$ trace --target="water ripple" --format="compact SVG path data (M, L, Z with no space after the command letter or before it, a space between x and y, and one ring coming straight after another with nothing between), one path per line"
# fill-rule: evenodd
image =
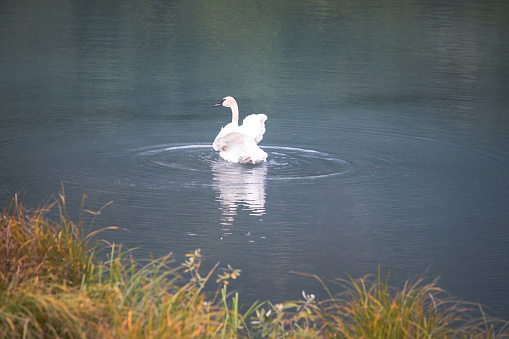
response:
M272 146L264 146L263 148L268 154L268 161L262 165L267 167L267 180L281 180L314 179L340 175L351 171L356 167L351 162L336 157L330 154L318 151L292 147ZM219 158L218 153L213 151L210 145L197 144L195 145L163 145L139 151L136 155L141 165L147 168L157 170L170 170L198 172L211 172L211 167L218 168L214 164L218 162L224 162ZM252 167L253 165L230 164L233 166Z

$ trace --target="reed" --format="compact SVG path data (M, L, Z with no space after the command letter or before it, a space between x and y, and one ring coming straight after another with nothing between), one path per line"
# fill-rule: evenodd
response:
M328 299L318 302L312 294L308 295L303 290L303 299L299 301L291 301L276 305L269 304L269 310L258 309L253 324L259 335L268 337L345 338L381 338L407 339L432 338L509 338L508 321L488 317L479 304L460 301L450 297L437 286L437 280L427 283L421 278L412 283L408 280L400 291L392 288L388 285L389 275L384 279L379 275L368 275L360 279L339 280L344 292L334 296L325 283L318 276L299 273L319 280L329 296Z
M62 193L53 204L31 211L26 210L16 196L5 208L0 219L0 337L5 338L265 338L508 338L509 334L505 321L487 318L480 306L457 301L446 296L435 281L425 284L422 278L413 283L407 282L401 290L393 290L380 275L340 281L345 291L335 296L318 276L310 275L320 281L329 295L326 300L317 301L314 295L303 292L302 300L273 304L269 302L255 303L245 310L239 305L239 295L227 293L228 282L240 276L240 271L229 266L219 269L217 265L205 274L201 273L202 254L197 250L186 255L186 261L178 266L169 255L142 264L120 245L96 240L97 231L84 235L85 215L92 215L92 222L101 211L94 212L83 209L85 196L82 201L82 212L78 224L67 219L65 208L65 198ZM211 281L215 272L217 288L214 294L206 292L205 285ZM48 218L48 211L57 206L59 214L55 221Z
M345 338L482 338L508 337L509 333L505 331L495 332L494 325L504 323L494 319L487 319L480 305L456 300L448 296L443 290L437 287L437 280L427 283L421 278L412 283L407 281L401 290L392 289L388 283L389 275L383 280L379 271L378 276L370 275L357 280L351 279L341 281L345 287L345 292L338 296L322 303L319 312L320 321L324 324L324 332L331 336L339 336Z
M109 253L105 261L98 260L99 242L92 237L98 232L85 236L83 230L83 220L76 224L68 220L65 213L65 197L60 194L60 199L48 206L32 211L25 210L16 195L4 210L0 222L0 338L36 338L55 337L78 338L121 338L156 337L201 338L234 337L238 331L244 329L245 320L236 309L231 310L224 306L228 304L226 290L222 294L223 300L214 300L204 292L204 286L213 274L213 269L205 276L200 275L202 255L198 250L187 255L187 261L173 268L170 255L157 259L153 259L145 265L141 265L133 259L130 252L115 244L108 243ZM238 277L239 271L228 267L218 279L216 298L229 279ZM47 218L48 211L56 206L59 210L59 220L53 221ZM95 216L100 212L87 211Z

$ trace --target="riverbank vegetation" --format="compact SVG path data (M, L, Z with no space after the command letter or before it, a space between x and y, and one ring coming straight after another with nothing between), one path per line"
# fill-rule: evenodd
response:
M0 338L272 338L509 338L509 330L503 321L489 318L479 305L457 301L448 297L437 285L436 281L426 283L422 280L407 283L399 290L389 287L388 279L378 275L340 281L344 286L342 294L334 295L319 277L309 277L320 280L329 297L325 300L317 300L314 295L302 292L302 300L273 304L268 301L245 307L239 306L239 295L227 292L228 281L239 277L241 271L228 266L220 269L218 264L209 272L201 273L202 254L198 250L187 255L185 262L179 265L174 263L170 255L141 264L127 251L117 244L97 240L98 232L85 234L84 220L88 214L92 220L100 212L86 211L82 204L80 221L74 222L67 219L64 194L60 196L53 204L33 210L26 209L16 195L4 209L0 219ZM205 283L218 285L214 293L205 291ZM49 219L49 210L58 212L56 220Z

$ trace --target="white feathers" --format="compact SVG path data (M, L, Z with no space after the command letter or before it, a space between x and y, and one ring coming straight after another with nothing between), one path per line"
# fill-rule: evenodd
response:
M214 150L219 151L222 158L227 161L237 163L255 164L266 161L267 153L260 149L257 144L262 140L265 132L265 122L268 117L264 114L255 114L247 116L240 127L238 124L239 113L237 103L233 97L226 97L220 103L214 106L219 106L230 107L232 110L232 122L223 127L215 139L213 145Z

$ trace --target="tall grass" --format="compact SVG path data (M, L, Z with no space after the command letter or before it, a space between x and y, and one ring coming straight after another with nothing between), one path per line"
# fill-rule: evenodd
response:
M83 209L78 223L68 220L65 209L65 198L63 194L53 204L31 211L26 210L16 196L5 208L0 219L0 338L353 338L495 338L509 337L509 332L502 321L489 319L476 304L462 303L447 297L434 281L426 284L421 280L405 284L400 291L389 287L388 278L382 279L380 275L342 281L344 292L334 296L321 279L315 276L330 295L326 300L317 301L314 295L303 292L303 299L274 305L270 302L256 303L244 309L240 306L238 292L232 295L226 290L229 280L239 277L240 271L229 266L222 268L216 279L217 288L215 293L206 293L205 286L219 269L217 265L205 274L201 273L202 254L197 250L187 255L183 264L175 264L170 255L141 264L119 245L95 240L96 233L84 234L85 215L90 215L94 218L101 210L94 212ZM58 207L58 218L54 221L48 218L48 210ZM98 255L104 249L108 255Z
M245 326L244 318L240 314L225 307L227 295L223 292L223 302L212 299L202 290L214 271L202 277L200 271L202 256L199 251L189 254L183 264L171 267L170 255L152 260L145 265L141 265L133 259L129 252L114 244L108 244L109 251L108 260L98 260L99 242L92 237L97 233L85 236L83 229L83 220L77 223L68 220L65 213L65 197L60 194L60 199L48 206L31 211L25 210L16 195L4 210L0 220L0 338L36 338L55 337L78 338L128 338L149 337L202 338L231 337ZM239 271L228 267L218 279L218 291L215 295L216 299L228 279L238 277ZM56 206L59 210L59 220L53 221L47 218L48 211Z
M360 279L339 280L344 292L334 296L323 281L315 275L308 275L319 280L329 295L328 300L316 301L314 295L303 292L303 299L299 301L290 301L275 305L267 303L269 309L260 308L256 309L256 319L252 320L254 332L262 337L283 338L362 338L396 339L423 338L509 338L509 322L487 317L479 304L459 301L450 297L438 287L436 279L426 284L422 278L412 283L407 281L401 290L392 289L388 283L389 275L384 279L379 275L368 275ZM303 275L309 274L297 273Z
M488 319L485 315L481 306L477 304L459 301L448 296L442 289L437 286L437 280L427 283L422 277L413 282L407 281L401 290L395 290L388 285L389 275L384 279L380 276L380 271L377 276L371 275L358 279L340 280L345 290L341 294L320 303L317 312L319 320L323 325L323 333L330 337L353 338L484 338L509 337L509 333L503 326L507 324L497 319ZM498 333L495 329L495 325L499 325Z
M57 202L27 214L16 195L9 205L5 208L1 218L0 257L0 287L4 288L11 282L18 280L25 280L32 277L56 280L73 285L79 283L82 275L87 270L89 254L86 241L76 241L82 238L80 225L76 225L72 222L66 220L64 214L61 213L61 220L57 222L48 221L45 217L48 210L54 206Z

